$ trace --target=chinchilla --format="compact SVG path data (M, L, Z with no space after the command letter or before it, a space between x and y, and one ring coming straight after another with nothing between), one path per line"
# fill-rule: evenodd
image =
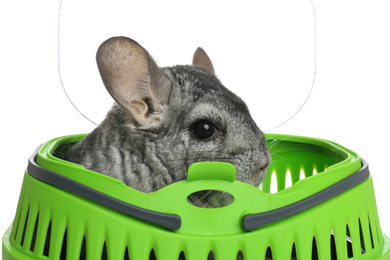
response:
M145 49L134 40L124 37L113 37L102 43L97 52L97 65L104 84L108 91L116 102L100 125L68 151L63 159L82 165L88 169L119 179L127 185L143 192L152 192L169 184L186 179L187 168L193 163L203 161L217 161L228 162L236 166L236 180L256 186L260 184L266 173L271 160L271 156L266 144L264 135L252 118L246 105L240 98L224 87L215 74L212 63L203 49L199 48L195 52L192 65L183 65L159 68ZM223 196L216 196L215 192L205 192L190 198L191 202L202 207L218 207L230 198Z

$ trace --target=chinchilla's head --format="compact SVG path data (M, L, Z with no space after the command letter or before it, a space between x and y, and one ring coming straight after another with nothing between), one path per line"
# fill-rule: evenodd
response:
M156 177L156 189L166 185L172 182L185 179L188 166L195 162L206 161L219 161L232 163L235 167L237 172L235 179L256 186L260 184L266 173L271 159L270 153L266 145L265 137L252 118L245 103L241 99L224 87L215 75L211 61L205 52L199 48L195 52L192 65L159 68L145 49L133 40L123 37L114 37L104 42L100 47L97 53L98 67L104 83L107 89L119 106L115 106L109 115L120 118L118 127L126 129L123 133L130 136L132 149L137 149L146 164L153 170Z

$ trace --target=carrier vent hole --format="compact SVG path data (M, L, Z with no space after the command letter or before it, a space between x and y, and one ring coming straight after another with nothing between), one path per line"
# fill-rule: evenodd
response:
M286 174L285 183L285 188L288 188L292 186L293 184L292 182L292 178L290 170L287 170Z
M62 244L60 256L60 260L66 260L66 256L67 244L67 229L66 229L64 234Z
M352 258L353 256L352 241L350 233L349 225L347 223L346 227L346 231L347 237L346 236L347 252L348 258Z
M210 251L208 255L208 258L206 259L210 260L214 260L215 259L214 252L212 251Z
M239 252L237 254L237 260L244 260L244 255L242 251L240 249Z
M330 246L331 246L330 250L331 254L331 260L337 260L337 254L335 240L334 233L332 230L330 239L331 241Z
M102 252L101 260L107 260L107 246L105 241L104 244Z
M13 238L16 240L18 229L19 225L20 224L15 221L14 224L13 230L15 230Z
M375 246L374 243L373 237L371 223L370 218L368 215L368 220L369 226L370 236L372 249L374 249Z
M86 238L84 235L83 239L80 253L80 258L78 259L82 260L86 260Z
M317 244L315 236L313 237L312 246L312 258L310 259L314 260L318 260L318 253Z
M272 255L272 251L270 247L268 247L266 251L265 260L272 260L273 259Z
M273 171L271 176L270 187L270 193L273 194L278 192L278 188L277 175L275 171Z
M21 246L23 246L24 245L25 235L27 227L28 220L29 218L30 208L28 208L28 209L24 225L22 235L21 242Z
M303 169L301 169L300 172L299 179L301 180L306 178L305 173Z
M14 235L14 239L16 240L18 232L20 225L21 217L21 213L19 212L18 216L19 215L18 217L17 215L18 219L15 218L14 223L13 231L14 230L15 230ZM17 210L20 211L22 210L20 209Z
M314 168L312 174L313 176L318 174L317 170L318 169Z
M30 247L30 251L33 252L34 252L36 240L38 227L39 217L39 212L38 214L35 222L34 229L32 239Z
M124 260L130 260L128 249L127 245L124 253Z
M152 249L149 256L149 260L156 260L156 257L154 249Z
M186 259L185 255L183 251L181 251L178 259L181 260L185 260Z
M291 255L291 259L297 259L296 252L296 248L295 243L294 241L292 248Z
M46 233L46 237L45 242L43 254L45 256L49 256L50 243L51 235L51 220L49 223L48 229Z
M187 199L188 203L189 203L194 206L204 208L218 208L227 206L233 203L234 201L234 197L230 194L226 192L218 190L202 190L193 193L188 196Z
M364 236L363 231L360 218L358 219L359 221L359 227L360 241L362 252L362 254L366 254L365 253L366 248L365 250Z

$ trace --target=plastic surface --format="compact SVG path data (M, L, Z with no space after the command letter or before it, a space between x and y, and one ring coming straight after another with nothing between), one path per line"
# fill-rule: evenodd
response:
M352 254L354 259L389 259L389 239L381 232L371 177L342 193L315 206L293 215L248 232L242 227L242 217L247 214L259 213L280 208L309 197L335 184L361 169L361 161L357 154L337 144L320 139L281 135L267 135L268 143L274 158L261 190L241 182L232 181L233 171L226 168L227 175L214 172L205 176L190 171L190 180L178 182L148 194L133 190L115 179L86 170L80 166L65 162L53 155L54 150L62 143L71 143L80 139L82 135L49 140L39 151L36 161L39 166L49 169L122 201L153 211L180 215L183 224L177 231L171 231L149 222L134 218L38 180L26 172L14 224L3 238L3 259L85 259L127 259L147 260L154 253L157 259L177 259L184 254L186 259L205 259L212 250L216 260L234 259L241 251L245 260L262 259L271 252L274 260L290 260L294 252L299 260L310 260L314 251L323 260L336 255L338 260L347 259ZM188 203L186 199L189 194L204 189L215 189L225 191L234 196L234 202L226 207L211 209L198 208ZM276 175L278 192L271 193L273 180L272 175ZM286 175L291 175L292 187L286 187ZM301 180L301 170L306 174Z

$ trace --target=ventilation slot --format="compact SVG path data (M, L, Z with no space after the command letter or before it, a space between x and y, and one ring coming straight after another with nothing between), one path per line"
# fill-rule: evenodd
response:
M149 260L156 260L156 257L154 249L152 249L150 253Z
M290 171L288 170L286 173L285 184L285 188L288 188L292 186L293 185L292 180L292 176Z
M60 256L60 260L66 260L66 256L67 244L67 230L66 228L64 235L62 243L61 251Z
M80 253L80 258L78 259L82 260L85 260L86 258L86 238L84 235L82 245Z
M130 260L128 249L127 245L125 251L124 256L124 260Z
M312 258L310 259L314 260L318 260L318 252L316 239L317 238L313 237L312 246Z
M331 249L330 247L331 255L331 260L337 260L337 254L335 240L333 231L332 230L330 239L331 241Z
M208 259L212 259L213 260L215 259L214 252L212 251L210 251L208 255Z
M48 230L47 230L45 242L43 255L45 256L49 256L50 243L51 235L51 220L49 223Z
M185 255L183 251L181 251L179 256L179 260L185 260L186 259Z
M278 192L278 187L277 176L276 172L272 172L271 178L270 189L270 193L273 194Z
M24 225L22 234L21 243L20 242L21 246L23 246L25 237L25 235L27 227L27 223L29 218L30 208L28 208L28 209Z
M35 223L32 239L30 247L30 251L33 252L34 252L35 245L36 241L38 226L39 218L39 213L38 213Z
M16 240L18 230L19 226L19 220L15 221L17 220L15 219L14 227L12 228L16 231L14 233L14 237L12 237Z
M374 249L375 246L374 243L373 237L371 223L369 215L368 217L369 226L370 236L372 249Z
M106 243L105 241L102 252L101 260L107 260L107 248Z
M305 173L303 169L301 169L300 172L299 176L299 180L305 179L306 178Z
M244 260L244 255L242 251L240 250L237 255L237 260Z
M265 259L266 260L272 260L273 259L272 256L272 251L270 247L268 247L266 252Z
M293 244L291 254L291 259L296 259L296 247L294 242Z
M346 230L347 238L346 236L347 252L348 258L352 258L353 256L353 250L352 241L350 233L349 225L346 225Z
M14 236L13 238L16 240L18 232L20 225L20 220L22 213L21 215L22 209L22 204L24 204L20 201L19 200L17 211L17 213L15 217L13 229L14 233L13 232ZM22 194L20 195L21 199L24 195L23 191L22 189Z
M365 249L364 236L363 231L360 218L359 219L359 227L360 241L362 252L362 254L365 254L365 250L367 249Z

